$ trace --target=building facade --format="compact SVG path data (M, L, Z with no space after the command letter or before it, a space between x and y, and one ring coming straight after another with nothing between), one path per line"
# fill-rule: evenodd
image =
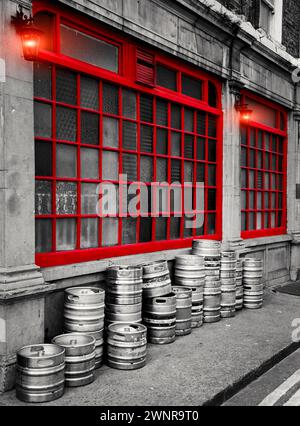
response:
M299 151L300 93L298 84L300 4L295 0L99 0L95 1L77 0L3 0L0 5L0 280L0 391L9 389L14 386L15 355L18 347L47 340L62 332L63 290L71 286L95 285L105 287L104 271L112 263L137 264L150 260L167 259L171 265L176 254L190 250L193 238L207 238L221 240L225 246L237 250L240 256L250 255L263 259L266 286L271 287L297 277L300 266L300 155ZM160 215L149 216L149 203L141 215L116 210L107 217L100 217L96 209L99 199L96 189L103 182L108 182L118 191L120 206L129 185L140 181L146 191L153 182L188 183L177 207L160 205ZM24 61L20 38L10 21L18 5L34 14L36 26L43 31L39 56L34 62ZM201 182L202 203L197 203L197 182ZM199 221L196 226L189 227L190 214ZM252 116L243 113L245 104ZM185 197L190 207L185 206Z

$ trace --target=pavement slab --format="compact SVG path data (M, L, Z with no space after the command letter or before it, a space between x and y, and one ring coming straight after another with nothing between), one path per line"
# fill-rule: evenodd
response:
M147 364L143 369L132 371L120 371L104 366L97 371L95 381L90 385L79 388L68 388L61 399L42 405L109 406L166 406L197 406L221 403L232 392L239 390L243 383L248 384L251 378L255 379L262 366L271 367L276 358L285 355L288 350L297 349L292 345L293 320L300 317L300 298L278 293L267 292L263 308L259 310L243 310L237 313L236 317L213 324L206 324L201 328L193 330L191 335L178 338L175 343L168 345L149 345ZM15 391L0 395L0 405L26 405L15 398Z

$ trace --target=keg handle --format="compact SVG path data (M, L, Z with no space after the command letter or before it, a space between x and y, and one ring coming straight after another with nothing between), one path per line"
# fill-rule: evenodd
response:
M54 365L55 363L56 362L52 359L39 359L38 361L37 359L37 364L41 367L50 367Z
M39 357L41 352L42 353L43 351L43 355L45 353L44 348L42 345L40 346L32 346L30 351L33 352L37 352L38 354Z
M162 303L166 303L166 300L164 299L156 299L156 303L160 304L160 303L164 304Z
M70 345L75 345L73 346L77 345L77 339L71 339L70 341Z
M70 299L71 301L74 300L78 300L79 298L79 296L75 295L69 295L67 296L69 301Z

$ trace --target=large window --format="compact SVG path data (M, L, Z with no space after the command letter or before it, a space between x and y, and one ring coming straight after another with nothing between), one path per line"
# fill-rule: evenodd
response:
M69 17L63 16L52 6L48 12L56 23L54 27L66 33L65 38L81 38L71 49L59 45L50 53L46 50L41 51L41 62L36 64L34 70L35 91L36 227L37 264L44 266L83 261L156 250L189 246L194 237L207 237L217 239L221 237L221 123L220 84L215 80L152 51L156 79L151 87L137 83L133 65L136 61L136 47L131 41L117 39L112 35L93 34L90 25L88 37L84 36L84 27L74 32L59 24ZM118 210L105 217L99 215L99 185L103 182L110 182L116 190ZM141 185L148 189L148 204L145 211L140 201L137 214L131 214L124 204L132 198L132 182L137 186L137 197L141 194ZM173 185L166 202L159 198L159 190L150 191L152 182L164 185ZM179 203L174 200L177 187L181 189ZM85 47L85 54L79 53L82 42ZM107 59L99 59L96 50ZM186 225L195 219L195 226ZM72 18L72 26L76 26L76 19Z
M241 126L241 182L242 232L243 238L281 234L286 233L286 170L287 136L287 124L286 113L280 107L263 102L256 98L245 95L244 100L253 111L250 124Z

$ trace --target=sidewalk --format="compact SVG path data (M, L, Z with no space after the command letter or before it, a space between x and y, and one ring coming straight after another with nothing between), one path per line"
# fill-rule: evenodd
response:
M224 395L239 383L244 382L255 375L262 366L271 365L275 358L292 350L292 321L296 318L300 318L300 298L281 294L267 293L264 306L261 310L243 310L234 318L214 324L206 324L202 328L194 330L190 336L178 338L174 344L163 346L149 345L147 365L142 369L134 371L118 371L104 366L98 370L96 379L93 384L80 388L68 388L62 398L46 405L125 405L193 405L197 406L205 404L220 402ZM0 395L0 405L24 405L15 398L15 391Z

